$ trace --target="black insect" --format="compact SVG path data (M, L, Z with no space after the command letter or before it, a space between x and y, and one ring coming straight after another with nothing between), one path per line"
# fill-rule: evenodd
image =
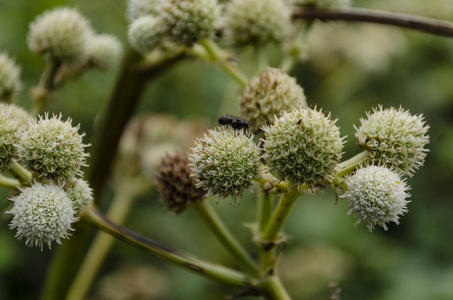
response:
M250 128L251 126L249 122L238 117L226 114L224 114L218 118L218 121L219 125L231 126L234 130L238 130L243 129L245 130Z

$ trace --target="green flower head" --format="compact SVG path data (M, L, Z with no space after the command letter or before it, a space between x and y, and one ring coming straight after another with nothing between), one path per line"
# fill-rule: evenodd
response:
M0 52L0 100L12 101L18 93L22 85L20 79L20 73L21 71L12 58L11 58L4 52Z
M429 150L424 148L429 143L429 137L426 133L430 127L424 123L422 115L412 115L400 107L399 109L394 108L384 109L381 105L377 109L373 109L373 113L367 113L367 119L361 119L361 126L356 129L357 144L363 149L367 151L371 159L380 164L395 168L405 175L412 176L416 169L423 165L426 155Z
M349 214L354 212L356 219L356 225L363 221L368 224L366 225L371 232L376 224L380 226L385 230L389 230L385 223L392 222L399 224L399 216L408 211L406 207L408 202L406 199L410 195L405 192L409 189L403 179L397 174L388 168L380 166L368 166L357 170L354 175L347 177L346 181L347 185L347 191L339 197L347 198L350 206Z
M129 41L132 47L143 54L145 54L153 50L161 44L164 37L164 33L163 28L164 25L162 19L159 17L148 15L139 18L133 21L129 27L128 34Z
M73 205L75 211L78 212L84 209L88 204L92 202L93 199L92 190L89 185L86 181L80 178L74 178L69 181L69 186L66 190L66 192Z
M224 130L209 130L207 134L202 138L196 140L195 147L191 148L191 152L189 156L190 163L189 165L192 169L192 174L197 180L197 185L203 188L207 191L207 196L216 195L222 198L232 196L235 200L242 195L244 189L250 187L252 183L252 179L258 175L260 162L259 149L253 142L251 136L236 132L229 128Z
M343 140L340 136L339 128L335 124L336 120L331 120L330 115L326 116L320 111L310 108L299 108L287 113L275 121L274 125L262 127L265 133L264 146L264 157L271 171L275 173L279 179L286 180L296 184L305 184L312 185L320 181L325 181L329 182L332 178L336 167L342 155Z

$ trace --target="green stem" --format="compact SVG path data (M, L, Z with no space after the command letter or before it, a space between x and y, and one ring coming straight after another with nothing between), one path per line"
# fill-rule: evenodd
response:
M248 83L248 79L246 75L242 73L239 69L230 62L228 57L225 57L225 52L213 41L209 39L201 39L200 43L206 50L210 56L211 60L218 62L221 68L230 76L235 80L242 86L245 87Z
M10 166L10 171L12 172L19 177L22 182L29 182L32 178L32 173L15 161L13 161Z
M193 207L199 215L205 222L220 242L232 255L236 259L238 266L248 273L253 276L258 275L258 269L255 263L251 257L230 232L226 227L219 217L210 204L205 201L198 201L192 205Z
M293 185L287 193L283 195L278 204L276 209L269 222L264 232L263 236L263 240L267 242L272 242L276 241L280 232L283 227L286 220L289 214L297 199L301 196L302 192L298 191L297 187Z
M162 259L172 263L178 266L203 276L226 284L238 286L250 286L246 275L228 268L195 258L186 254L181 254L160 245L128 229L113 222L106 218L95 209L91 204L85 209L83 217L92 224L111 235L116 237L128 243L137 248L141 249Z
M61 63L51 58L48 58L43 72L40 79L39 85L32 90L33 104L31 111L32 116L38 115L41 111L48 99L49 95L54 88L54 82L57 72L61 65Z
M307 42L308 36L311 29L315 20L307 20L305 25L303 29L299 31L294 39L293 44L294 45L289 52L285 57L285 58L281 64L281 69L286 72L288 73L300 59L300 50L301 52L300 45L302 44L306 44ZM298 48L293 48L296 47ZM294 50L297 49L296 51Z
M260 286L261 288L264 292L268 300L291 300L291 298L282 284L278 276L270 276L264 280L263 281Z
M259 226L259 230L262 234L267 225L272 215L273 210L274 196L275 195L267 195L262 197L258 197L258 212L257 217Z
M85 299L88 291L91 285L114 241L113 237L100 231L95 237L73 282L70 288L66 300L72 300ZM127 187L120 187L117 191L115 196L107 213L107 217L111 220L117 223L123 223L130 211L135 195L135 189Z
M336 170L337 170L336 177L341 177L345 175L354 170L363 163L369 160L368 151L364 151L347 160L337 165Z
M13 189L12 188L20 187L21 185L20 181L19 181L16 179L7 177L1 174L0 175L0 186Z
M267 47L265 46L256 46L254 47L255 65L255 74L258 74L262 72L268 65L268 56Z

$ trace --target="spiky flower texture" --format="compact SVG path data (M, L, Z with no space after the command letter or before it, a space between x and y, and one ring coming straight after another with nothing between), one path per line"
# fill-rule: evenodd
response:
M412 176L416 169L423 165L426 155L429 150L424 148L429 142L429 137L427 133L429 126L424 123L422 115L412 115L407 111L401 108L384 108L380 105L377 109L373 109L373 113L367 113L367 119L361 119L361 126L357 129L356 135L359 147L367 151L372 160L381 164L395 168L405 175Z
M409 189L406 184L400 176L388 168L380 166L369 166L364 168L358 169L354 175L347 178L347 191L340 197L347 198L351 209L349 210L348 214L354 212L356 219L356 225L362 221L366 223L369 230L372 231L375 225L382 226L384 230L388 230L386 223L393 222L399 225L399 216L408 211L406 207L408 202L406 199L410 195L405 192Z
M157 181L156 186L159 192L161 201L170 210L176 213L181 213L190 204L204 199L206 192L201 188L196 186L195 178L191 177L191 170L189 166L188 167L189 161L188 157L185 153L176 152L172 153L168 153L163 156L160 164L157 169L156 177Z
M252 78L242 93L240 107L240 115L251 123L251 130L256 133L260 132L260 127L264 125L269 125L273 124L276 117L280 117L285 111L289 111L295 108L303 106L307 106L305 94L302 87L298 85L295 78L291 77L281 70L273 68L268 68L258 76Z
M20 68L16 64L12 58L8 56L5 52L0 52L0 100L5 100L10 101L14 99L21 87L20 76Z
M92 190L86 181L80 178L76 179L70 180L70 187L66 189L68 196L72 202L75 210L77 212L84 209L88 204L92 202L93 199Z
M276 173L279 179L286 180L296 184L305 184L312 185L322 180L329 182L342 155L343 140L340 136L339 128L335 124L336 120L332 120L330 116L326 116L320 111L310 108L299 108L287 113L275 121L274 125L262 127L265 133L264 146L264 154L263 156L272 172Z
M61 239L66 238L70 235L68 231L71 230L71 224L77 220L71 201L61 187L53 184L47 184L35 183L30 187L21 190L21 192L18 196L8 199L14 202L13 208L7 212L14 216L10 224L10 229L17 229L16 236L19 240L26 238L25 244L31 247L33 246L43 248L43 245L47 245L50 250L52 242L61 243Z
M61 121L61 115L55 115L50 118L47 114L44 117L40 116L39 120L31 123L28 129L22 133L22 136L18 146L19 150L19 160L21 164L38 175L38 179L55 181L60 184L64 184L69 179L77 175L82 175L81 167L86 165L85 161L88 154L85 153L84 148L88 146L82 143L83 134L78 134L79 126L73 127L69 118L65 121Z
M191 148L191 152L189 156L190 164L193 174L197 179L197 185L203 188L207 191L207 196L212 195L216 195L222 198L232 196L236 203L237 198L242 196L243 190L251 186L252 179L258 175L259 169L259 148L252 142L252 137L229 129L221 130L210 130L201 138L196 140L195 147Z

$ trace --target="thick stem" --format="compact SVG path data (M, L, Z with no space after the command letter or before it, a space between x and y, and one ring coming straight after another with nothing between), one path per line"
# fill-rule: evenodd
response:
M93 241L88 252L85 257L83 262L70 288L66 300L72 300L85 299L88 291L94 279L105 259L114 241L114 237L102 232L98 232ZM107 217L111 220L120 224L124 222L125 219L128 215L134 199L135 190L124 186L118 189L107 213Z
M57 72L61 65L61 63L51 58L48 58L43 72L40 79L39 85L32 89L33 105L31 111L32 116L38 115L47 101L50 94L54 88L54 82Z
M301 196L302 192L298 191L297 187L293 185L287 193L283 195L278 204L276 209L269 222L263 234L263 241L272 242L276 241L280 232L281 231L288 216L297 199Z
M303 8L295 8L292 13L293 19L301 18L311 20L318 19L324 21L335 20L352 21L376 23L401 27L441 36L453 37L453 23L424 17L400 13L389 12L371 9L356 8L340 9L325 9Z
M206 50L210 56L211 60L218 62L221 68L230 76L235 80L242 86L245 87L248 83L248 77L244 74L235 66L228 60L228 57L225 57L225 51L224 53L220 47L213 41L209 39L201 39L200 43Z
M258 268L253 260L247 252L230 232L226 227L210 204L205 201L198 201L192 205L193 207L199 215L205 222L217 238L222 245L230 252L237 262L239 267L251 275L254 276L258 275Z
M22 182L29 182L32 178L32 173L28 170L15 161L13 161L10 166L10 171L19 177Z
M263 197L258 197L257 202L258 200L258 210L257 219L260 233L263 233L272 215L273 210L274 196L275 195L267 195Z
M341 177L349 173L354 170L363 163L369 160L368 151L364 151L343 162L338 164L336 168L336 177Z
M7 177L1 174L0 175L0 186L13 189L12 188L20 187L21 185L20 181L19 181L16 179Z
M291 298L282 284L278 276L271 276L265 279L260 286L263 291L267 300L291 300Z
M246 275L228 268L195 258L186 254L178 253L160 245L128 229L113 222L106 218L95 209L91 204L85 210L83 217L92 224L111 235L128 243L137 248L147 252L183 268L213 280L227 284L237 286L250 286Z

